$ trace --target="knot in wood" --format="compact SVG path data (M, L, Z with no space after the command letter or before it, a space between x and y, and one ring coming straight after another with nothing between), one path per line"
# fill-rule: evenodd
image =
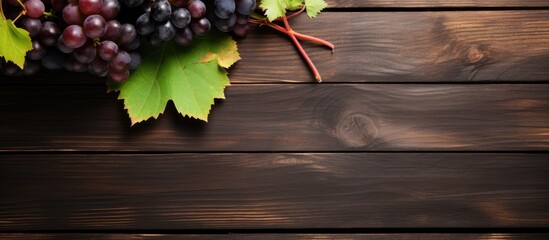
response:
M469 63L474 64L480 62L484 57L484 52L479 49L475 47L468 49L466 56Z
M345 115L341 118L336 127L336 133L338 138L347 145L352 147L359 148L365 147L369 145L377 138L379 126L373 118L366 114L359 112L354 112Z

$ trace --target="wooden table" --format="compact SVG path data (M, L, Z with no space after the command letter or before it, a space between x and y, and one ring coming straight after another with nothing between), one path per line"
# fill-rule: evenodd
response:
M292 20L296 30L324 38L336 44L336 53L310 44L304 45L322 73L325 84L316 84L289 40L267 28L258 29L239 43L242 59L230 72L233 85L227 89L227 99L216 103L208 124L176 116L172 104L161 118L130 128L128 118L115 94L108 94L102 81L89 76L55 73L24 79L0 77L0 239L395 239L549 239L549 98L549 0L427 0L405 1L373 0L331 0L329 9L313 21L304 16Z

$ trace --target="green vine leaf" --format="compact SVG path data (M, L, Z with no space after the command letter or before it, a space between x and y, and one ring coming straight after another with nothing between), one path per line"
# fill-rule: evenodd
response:
M152 118L157 118L164 110L168 102L172 100L180 114L206 121L215 98L224 99L224 89L230 83L225 69L240 59L235 42L229 35L213 32L207 35L195 38L192 45L188 47L181 47L171 42L167 43L160 47L143 47L141 54L143 60L141 64L123 84L108 83L111 89L121 91L118 98L123 100L131 120L131 125Z
M26 52L32 50L32 43L29 34L26 30L16 27L10 19L5 19L0 16L0 56L4 57L5 61L10 61L16 64L22 69L24 65Z
M305 4L307 15L311 18L313 18L317 16L323 9L327 7L327 3L323 0L305 0Z
M312 18L314 17L327 6L326 2L323 0L261 0L260 8L264 10L268 20L271 21L275 20L277 18L285 15L287 10L293 11L305 6L308 16Z

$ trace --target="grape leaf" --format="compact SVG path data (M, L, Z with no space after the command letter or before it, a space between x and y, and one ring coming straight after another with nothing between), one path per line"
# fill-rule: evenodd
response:
M32 44L31 39L28 32L24 29L18 28L13 24L12 20L0 17L0 56L4 57L6 61L10 61L16 64L22 69L24 65L26 52L32 49Z
M109 88L121 91L118 98L123 100L131 120L131 125L152 118L157 118L164 110L168 101L172 100L180 114L206 121L211 107L214 103L215 98L224 99L224 89L229 83L226 70L222 67L228 67L240 59L235 42L229 35L218 33L211 33L207 35L195 38L192 45L188 47L181 47L172 42L166 43L160 47L143 47L141 54L143 59L141 64L124 83L118 85L110 82Z
M310 18L314 18L315 17L326 7L327 7L327 3L323 0L305 0L305 5L307 14Z
M322 10L327 6L326 2L323 0L261 0L260 8L264 10L268 20L271 21L286 14L286 10L296 10L304 6L306 7L307 15L312 18L314 17Z

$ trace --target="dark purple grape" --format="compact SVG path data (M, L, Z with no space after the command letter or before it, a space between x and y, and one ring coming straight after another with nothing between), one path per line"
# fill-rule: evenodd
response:
M21 27L26 30L29 34L30 37L33 38L39 34L41 26L41 22L40 20L35 18L23 17L21 20Z
M129 76L129 70L127 69L123 70L119 70L110 68L108 72L109 77L114 81L120 83L127 79Z
M237 17L236 22L239 24L247 24L248 22L249 16L247 15L242 15L237 13L237 15L236 13Z
M220 18L225 19L229 18L235 11L235 4L234 0L214 0L213 9L215 15Z
M26 15L31 18L40 18L43 14L45 10L45 7L43 2L39 0L29 0L24 3L26 10L27 10Z
M59 68L63 67L64 61L64 54L59 51L55 49L50 49L47 54L43 57L41 61L42 65L43 66L47 69L52 70L61 69Z
M233 13L230 17L226 19L216 18L214 21L215 25L219 30L223 32L227 32L231 31L233 27L236 23L237 18L236 14Z
M114 19L118 14L120 10L121 6L118 0L104 0L102 9L101 10L100 15L104 17L104 19L108 21Z
M14 76L18 74L21 70L17 65L10 61L6 62L5 62L2 67L2 73L8 76Z
M88 66L88 70L91 74L99 76L106 74L108 70L108 62L102 59L101 57L97 56L96 57Z
M196 18L196 19L204 17L206 13L206 6L203 1L197 0L192 0L187 6L187 8L190 13L192 17L192 18Z
M113 69L120 71L129 69L129 66L131 62L131 57L126 51L120 50L116 56L115 58L110 61L110 68Z
M138 49L141 43L141 41L140 37L136 37L130 44L128 44L121 46L121 48L127 51L130 51Z
M69 4L67 0L51 0L50 2L53 9L57 12L62 12L64 7Z
M26 55L27 57L28 58L32 60L39 60L46 55L47 51L46 47L37 39L33 39L35 40L32 40L32 50L28 51Z
M83 30L86 36L90 38L99 38L103 36L107 29L106 28L106 21L101 15L95 14L87 17L84 21L83 26Z
M75 50L74 49L67 46L64 41L62 35L58 38L56 45L57 49L62 52L65 53L71 53Z
M151 2L152 3L147 3L142 6L144 7L142 7L144 12L149 13L151 12L153 3Z
M158 36L159 35L152 33L154 34L149 35L149 42L153 47L157 47L161 46L163 42Z
M191 16L188 10L184 8L179 8L174 11L170 20L175 27L182 29L186 27L190 24L191 20Z
M183 7L187 6L188 0L174 0L170 1L173 7L179 8L183 8Z
M155 33L153 34L157 34L160 40L161 39L163 41L168 41L174 38L176 33L176 29L170 21L168 21L163 24L158 24L156 27Z
M249 15L255 10L256 6L256 0L235 0L236 11L241 14L244 15Z
M134 26L130 24L122 24L120 30L120 36L117 40L118 44L121 45L125 45L130 43L137 37L137 33Z
M84 15L80 12L78 4L77 4L72 3L66 6L65 6L62 13L63 19L68 25L81 25L84 19Z
M77 61L74 56L70 55L66 57L64 63L64 68L69 71L76 72L83 72L87 71L87 64Z
M131 70L135 70L141 63L141 58L139 54L135 52L132 52L130 53L131 61L129 69Z
M103 6L103 0L79 0L78 3L80 11L86 16L96 14L100 14Z
M121 34L121 25L119 21L115 20L110 20L109 22L108 20L106 27L106 31L103 36L103 40L117 41Z
M155 21L152 20L149 13L144 13L136 20L135 27L137 32L142 35L147 35L153 32L155 28Z
M56 43L58 39L61 34L61 31L57 24L51 21L47 21L43 23L42 23L39 35L41 41L47 46L55 46Z
M193 32L197 35L201 35L205 34L210 31L211 27L211 25L208 19L206 18L202 18L191 22L191 28Z
M131 8L140 6L144 1L145 0L124 0L125 5Z
M167 0L159 0L155 2L154 2L151 8L151 16L155 21L159 22L163 22L168 21L172 12L171 6Z
M193 34L190 28L186 28L184 29L178 30L174 39L175 42L179 45L183 46L187 46L191 44L192 43L193 35Z
M41 64L40 61L35 61L28 59L27 58L24 64L23 73L23 74L28 76L36 74L41 68Z
M242 37L246 36L249 30L249 25L247 24L235 24L233 27L233 31L237 36Z
M74 57L78 62L86 64L89 63L95 58L97 51L94 45L93 41L88 41L86 44L81 47L74 50L73 55Z
M103 60L107 61L111 61L118 53L118 51L119 49L117 44L111 41L105 40L107 41L100 42L102 43L98 46L98 50L99 55Z
M67 46L74 49L78 48L85 44L86 40L86 37L81 26L77 25L70 25L64 30L62 35L63 41L65 44Z

